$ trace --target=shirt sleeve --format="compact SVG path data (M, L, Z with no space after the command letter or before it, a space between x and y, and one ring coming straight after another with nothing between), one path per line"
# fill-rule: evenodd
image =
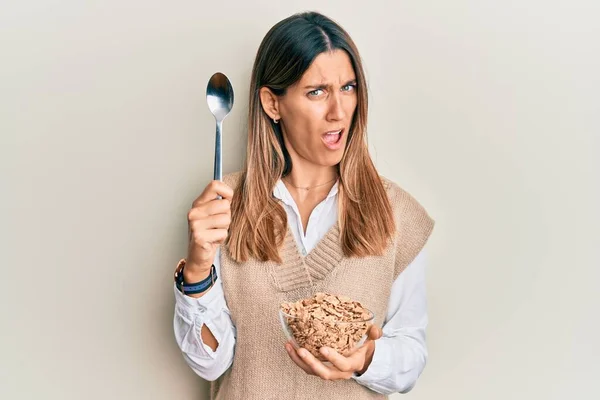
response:
M184 356L186 362L196 374L209 381L215 381L232 365L236 338L236 330L230 316L230 312L227 306L220 276L220 249L218 249L215 258L214 263L218 278L206 294L199 298L183 295L174 284L175 301L174 328L175 339ZM219 344L214 351L202 341L201 329L204 324L208 327Z
M383 334L381 338L375 341L375 349L371 364L365 373L359 376L355 374L352 378L362 385L382 394L403 393L409 392L415 385L426 364L427 357L426 338L426 328L428 323L425 278L426 253L423 249L417 256L396 279L392 286L388 309L382 330Z

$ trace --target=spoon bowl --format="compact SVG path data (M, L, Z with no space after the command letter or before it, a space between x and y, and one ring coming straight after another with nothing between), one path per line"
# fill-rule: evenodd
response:
M222 123L232 109L234 100L234 94L232 86L229 80L224 74L217 72L209 80L206 91L206 96L209 109L215 118L216 124L215 150L214 171L214 180L222 180Z

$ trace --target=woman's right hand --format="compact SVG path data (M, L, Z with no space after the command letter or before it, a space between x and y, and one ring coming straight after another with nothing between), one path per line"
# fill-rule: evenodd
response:
M209 274L218 247L226 240L231 219L231 202L234 190L222 181L212 180L205 188L201 195L193 202L192 207L188 214L189 239L188 254L184 271L184 279L189 282L194 282L202 279ZM218 194L223 199L217 199Z

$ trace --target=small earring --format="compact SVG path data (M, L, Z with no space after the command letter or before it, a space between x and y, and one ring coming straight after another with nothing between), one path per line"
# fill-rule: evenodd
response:
M279 120L277 119L273 119L273 122L276 124L280 123L279 122Z

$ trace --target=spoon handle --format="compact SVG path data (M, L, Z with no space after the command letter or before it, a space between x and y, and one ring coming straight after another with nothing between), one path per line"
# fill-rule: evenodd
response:
M214 168L214 180L222 181L222 122L220 121L216 123L215 151ZM223 197L219 196L217 197L220 199Z

